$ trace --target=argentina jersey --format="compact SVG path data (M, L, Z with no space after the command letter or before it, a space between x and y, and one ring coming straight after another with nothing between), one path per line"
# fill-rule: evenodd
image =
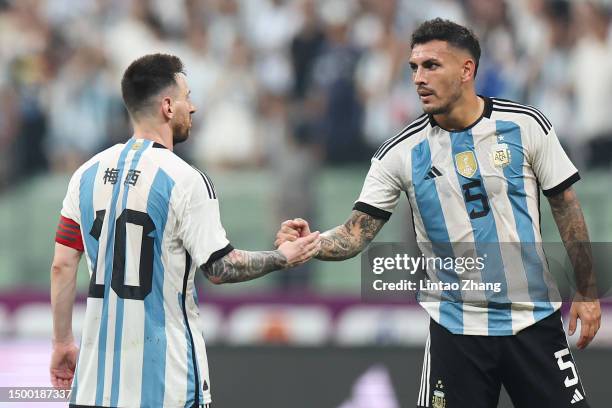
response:
M473 268L467 275L462 271L433 262L427 265L426 281L448 283L445 287L423 288L418 292L418 300L434 320L455 334L478 335L512 335L560 309L560 295L547 263L541 244L539 199L541 188L545 196L552 196L565 190L580 178L576 169L562 148L551 124L545 116L534 108L506 100L483 98L485 102L484 114L472 126L460 131L448 131L440 127L431 115L423 115L381 146L374 156L360 196L354 208L378 218L389 219L402 193L408 197L419 247L425 258L456 259L468 253L475 259L482 261L481 268Z
M208 177L187 164L172 152L152 141L132 138L127 143L116 145L96 155L77 170L71 179L61 213L68 225L79 225L90 276L86 313L79 354L72 390L70 407L190 407L211 403L210 380L204 341L199 325L199 314L194 279L199 266L217 260L232 250L220 221L218 203L213 185Z

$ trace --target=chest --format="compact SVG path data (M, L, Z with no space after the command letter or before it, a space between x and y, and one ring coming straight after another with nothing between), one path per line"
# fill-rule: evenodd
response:
M481 196L490 199L500 195L525 195L525 182L535 182L529 161L529 153L518 125L508 122L499 122L475 131L434 133L420 142L411 152L408 173L410 184L409 195L413 196L418 193L425 202L435 199L442 199L453 196L462 196L468 201L475 196Z

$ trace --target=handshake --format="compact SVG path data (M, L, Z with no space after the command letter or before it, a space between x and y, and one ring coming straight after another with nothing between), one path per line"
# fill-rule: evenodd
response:
M311 232L307 221L297 217L296 219L284 221L276 235L276 239L274 243L275 248L287 259L287 268L296 266L305 263L320 252L322 239L319 231Z

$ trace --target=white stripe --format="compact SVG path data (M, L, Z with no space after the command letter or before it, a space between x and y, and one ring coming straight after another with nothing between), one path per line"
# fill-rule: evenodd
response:
M561 315L561 318L562 328L566 341L566 346L570 353L578 379L583 392L584 396L586 396L586 393L584 389L582 380L580 376L578 368L570 347L568 338L564 328L563 319Z
M75 401L77 405L95 405L95 399L97 380L98 344L102 305L103 299L88 297L86 311L86 322L99 322L96 324L88 324L84 325L81 341L81 349L79 355L77 374L77 393Z
M429 342L429 335L425 346L421 376L420 388L419 392L418 401L418 405L421 406L423 405L423 397L425 385L424 384L426 371L427 361L427 350Z
M426 387L426 396L425 407L429 407L429 403L430 397L429 399L430 391L430 375L431 361L430 346L430 342L428 342L427 347L427 366Z
M141 394L143 357L144 344L142 340L144 337L144 323L145 319L144 302L139 300L124 299L124 312L121 351L119 393L118 406L139 406Z

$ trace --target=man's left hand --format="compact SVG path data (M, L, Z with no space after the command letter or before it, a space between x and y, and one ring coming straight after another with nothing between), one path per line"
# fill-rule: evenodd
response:
M577 346L580 350L586 348L591 341L592 341L600 327L601 321L601 311L599 299L586 301L578 300L574 300L571 306L570 313L569 329L568 331L570 336L574 335L577 325L577 320L580 319L580 324L581 328L580 333L580 337L577 343Z

